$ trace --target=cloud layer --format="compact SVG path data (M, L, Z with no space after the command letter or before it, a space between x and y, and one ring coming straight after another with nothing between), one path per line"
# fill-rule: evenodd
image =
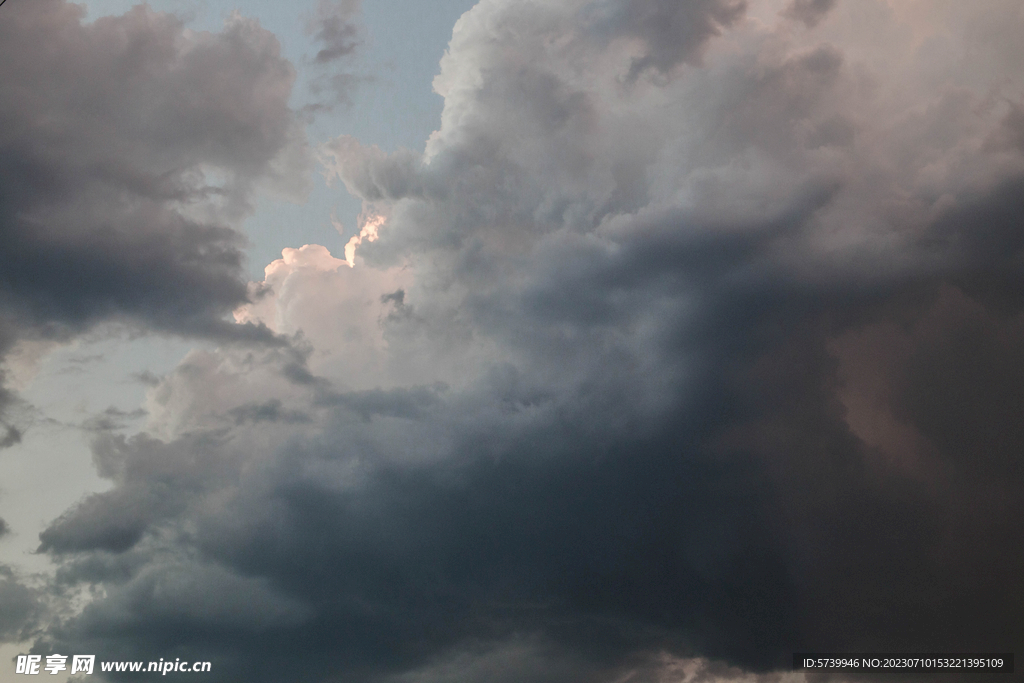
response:
M139 6L123 16L82 24L83 8L58 0L46 0L6 7L0 29L0 57L4 64L0 101L4 124L0 133L0 272L0 352L21 339L65 339L100 322L113 319L173 333L241 337L258 333L222 323L223 315L247 300L242 264L244 239L234 228L250 210L249 197L257 183L295 194L304 188L305 138L287 105L295 70L280 55L277 40L255 22L235 16L219 34L188 32L177 18Z
M298 338L290 348L197 350L149 392L147 432L99 435L93 447L97 468L114 486L71 509L42 534L42 549L60 563L59 586L104 588L82 611L51 625L34 648L213 660L215 680L461 681L777 680L794 651L1012 651L1024 643L1021 535L1024 531L1024 438L1016 408L1024 403L1024 303L1021 275L1024 157L1021 16L1017 2L706 2L485 0L459 20L434 85L446 100L440 129L417 151L385 152L342 135L320 150L326 171L384 220L349 262L315 245L287 250L246 293L227 298L239 320Z

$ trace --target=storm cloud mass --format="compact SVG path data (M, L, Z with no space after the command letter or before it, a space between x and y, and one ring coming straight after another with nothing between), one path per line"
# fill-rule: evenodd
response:
M276 38L251 21L235 16L220 34L187 32L179 19L138 6L122 17L107 17L83 26L83 8L57 0L43 0L5 8L0 28L0 58L4 64L0 94L0 235L0 350L7 351L18 339L64 339L109 319L179 334L245 336L245 329L222 324L221 317L248 299L241 267L244 238L234 228L248 211L253 186L275 180L282 191L301 192L305 138L287 105L295 70L280 56Z
M76 135L57 117L39 119L40 97L88 97L68 83L43 90L27 76L0 91L4 119L37 127L2 132L3 309L9 337L84 327L102 316L126 315L157 331L194 334L220 326L231 309L239 327L291 342L194 351L148 391L145 432L100 432L92 445L96 468L113 486L70 509L41 535L41 548L58 566L54 595L95 587L91 601L38 627L34 652L95 652L100 659L209 659L215 681L546 682L780 680L794 651L1021 651L1024 640L1024 271L1024 16L1017 1L483 0L457 22L433 88L446 99L440 126L419 151L387 152L342 134L317 150L326 177L363 201L363 238L350 260L316 245L285 249L260 282L241 287L230 215L290 146L289 70L262 29L238 17L219 35L187 36L174 20L142 10L82 28L72 7L52 0L3 23L5 55L42 47L29 28L70 37L64 49L46 48L54 64L104 64L130 45L142 54L116 82L119 99ZM205 188L194 174L202 163L228 169L224 203L196 218L187 201ZM100 273L92 290L69 286L91 270ZM318 38L345 51L348 36ZM3 577L2 592L29 591Z

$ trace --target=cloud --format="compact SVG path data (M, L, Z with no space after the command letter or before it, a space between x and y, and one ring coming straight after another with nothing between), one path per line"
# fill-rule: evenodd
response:
M310 416L300 411L290 411L282 409L281 401L277 399L271 399L263 403L258 404L254 403L247 404L232 409L230 413L234 418L237 424L242 424L246 422L258 422L263 421L297 423L312 422Z
M828 13L836 4L838 0L793 0L786 8L784 12L784 16L802 22L809 28L815 27Z
M325 64L347 56L353 53L360 43L358 26L351 21L352 17L360 11L360 0L344 0L340 2L331 2L327 0L321 0L318 5L316 18L310 22L307 31L313 35L315 40L323 44L313 60L318 64Z
M6 8L0 31L0 59L6 64L0 89L0 109L6 122L0 135L0 230L4 234L0 255L0 352L8 352L17 340L64 340L99 323L112 320L162 332L269 342L267 331L226 324L222 316L248 300L242 265L244 238L236 228L251 209L251 193L258 187L297 196L305 191L308 162L303 132L287 103L295 75L273 36L253 21L234 15L219 34L187 32L179 19L140 6L119 17L104 17L84 25L82 8L59 0L47 0Z
M122 429L126 428L131 422L143 417L146 415L146 411L140 408L132 411L124 411L112 406L110 406L103 411L84 421L82 427L87 430L101 432Z
M155 386L159 383L160 379L156 374L149 371L143 371L138 373L132 373L132 379L146 386Z
M0 642L21 642L33 636L36 627L45 613L44 598L41 592L24 584L9 567L0 564Z
M645 48L644 52L632 61L628 76L632 80L651 67L664 74L682 63L697 64L708 40L720 34L722 28L727 27L742 17L747 7L747 0L700 0L681 3L664 0L632 0L627 2L613 2L597 3L594 11L603 16L596 23L596 30L618 37L627 37L641 41Z
M1013 651L1024 642L1019 585L1024 509L1020 416L1024 343L1020 224L1024 155L1017 136L1021 101L1019 7L997 0L966 4L837 3L815 31L794 31L780 3L520 2L485 0L458 21L434 86L446 99L440 128L419 151L384 151L342 135L321 149L327 175L364 200L365 215L387 216L375 240L361 242L357 267L315 244L283 251L234 316L298 340L287 348L197 350L148 391L146 432L133 436L102 435L93 445L98 470L113 486L65 513L42 535L42 549L61 564L60 590L96 584L108 592L46 632L38 646L218 660L221 680L456 681L786 681L792 651Z
M187 504L190 493L197 494L218 481L224 465L215 455L217 439L214 435L204 435L171 444L164 444L145 435L129 437L103 433L95 440L93 449L95 463L100 474L115 481L119 485L110 491L91 495L40 534L40 551L65 552L83 548L102 548L112 551L123 551L135 545L149 526L180 513Z
M309 83L312 94L317 97L326 92L331 94L331 101L319 101L306 105L305 111L314 111L331 108L337 104L351 104L351 92L361 82L370 79L340 67L346 63L350 65L364 39L363 31L357 19L360 12L360 0L319 0L315 15L306 21L306 33L311 36L318 49L311 64L321 72Z
M13 425L5 424L2 425L5 432L4 436L0 440L0 449L10 447L21 442L22 435L22 431Z

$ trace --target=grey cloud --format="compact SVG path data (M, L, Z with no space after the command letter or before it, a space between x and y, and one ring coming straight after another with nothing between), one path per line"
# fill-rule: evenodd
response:
M360 0L319 0L315 15L306 22L306 30L319 48L312 61L313 65L320 68L320 72L310 83L310 91L316 100L304 107L307 112L331 109L336 104L351 104L351 92L363 81L371 79L351 73L352 59L364 40L363 31L357 19L360 11ZM343 71L342 63L350 66ZM329 99L319 99L328 94Z
M22 436L22 431L15 426L7 424L2 424L5 434L0 440L0 449L10 447L21 442Z
M92 355L75 356L68 358L66 362L73 365L84 365L95 362L101 361L105 358L104 354L90 354Z
M133 420L137 420L143 417L147 414L145 410L140 408L130 411L121 410L113 406L110 406L102 412L90 418L83 423L83 428L89 431L101 432L122 429Z
M542 643L523 636L512 638L495 647L477 643L418 670L385 679L388 683L440 683L444 681L459 681L463 683L482 683L489 680L498 683L510 683L514 681L525 683L571 683L597 680L601 673L582 661L559 656L549 651Z
M407 418L421 418L427 409L437 404L448 387L443 384L438 384L430 387L416 387L388 390L380 390L342 392L326 391L320 392L316 399L317 405L332 406L342 406L356 413L364 420L368 420L374 415Z
M1024 247L1024 236L1020 229L1019 212L1024 206L1020 196L1024 181L1020 178L1013 178L1000 184L988 196L962 202L942 212L921 239L921 248L933 251L955 252L967 277L970 272L983 267L995 271L990 274L997 277L1000 285L1005 288L1004 296L1014 298L1021 292L1007 277L1018 268L1014 260ZM977 226L971 230L964 230L965 225Z
M6 521L0 518L0 538L10 533L10 528Z
M1004 122L1004 128L995 135L991 141L992 149L996 151L1008 148L1013 149L1024 150L1024 104L1017 102L1013 102Z
M59 551L87 548L101 548L117 551L129 548L139 541L147 527L160 512L157 506L162 502L144 491L128 489L111 496L89 498L74 508L74 516L67 516L57 520L40 534L40 551L54 550Z
M0 450L20 443L22 436L22 430L12 422L8 413L10 408L18 403L18 398L13 392L2 386L6 373L0 371L0 415L9 419L0 420L0 427L3 431L3 436L0 440ZM13 341L13 333L8 336L4 334L4 321L0 320L0 359L8 351Z
M150 643L147 649L132 651L143 661L156 661L161 658L193 658L201 655L177 642L176 633L204 633L213 642L241 639L253 646L260 647L289 632L309 618L310 612L307 607L281 595L263 579L238 575L223 568L193 560L146 567L130 577L122 576L115 580L111 573L101 573L109 597L104 602L89 604L75 620L88 638L72 643L64 639L70 633L67 625L58 625L34 645L33 652L52 653L75 647L103 653L111 639L121 639L129 630ZM228 656L219 656L214 660L212 674L222 679L241 681L250 670L243 662L233 660ZM122 680L123 676L102 674L97 670L95 674L99 680ZM119 615L132 615L130 622L124 622Z
M837 4L838 0L793 0L782 13L787 17L804 23L808 28L812 28L818 25L824 18Z
M1005 506L1019 506L1018 485L1009 481L991 506L962 515L952 496L922 497L915 478L892 471L879 486L869 450L852 434L828 385L835 379L824 316L870 317L886 296L851 297L842 305L796 287L757 294L729 288L709 303L694 331L667 329L661 354L688 347L700 372L667 408L678 412L650 421L629 408L632 377L613 373L587 379L570 391L533 398L507 374L481 386L481 393L446 401L409 419L409 436L423 437L417 421L439 422L455 443L433 436L423 446L441 460L412 467L377 463L387 442L339 425L337 433L290 444L273 461L248 474L235 493L204 498L222 502L204 514L180 512L139 524L197 524L199 536L177 540L234 573L268 578L282 595L313 610L310 620L259 642L259 655L234 643L240 628L212 632L188 612L177 625L162 627L140 606L129 611L131 623L148 625L120 642L147 653L170 641L195 658L227 658L233 668L225 679L274 680L295 665L296 652L306 652L304 675L359 680L421 667L472 638L500 642L523 632L536 632L558 666L568 666L564 680L610 680L636 652L658 648L719 658L756 669L783 667L795 641L818 647L1012 647L1016 609L1001 589L1022 561L1009 541L1022 530ZM96 556L119 548L84 525L116 530L118 525L83 508L49 542ZM124 612L111 603L68 625L60 637L76 644L126 626ZM184 444L150 445L129 456L198 473ZM991 487L993 468L970 466L978 479L939 479L962 494ZM947 587L980 570L994 580L956 598ZM956 541L941 533L939 520L952 513L967 527ZM130 519L117 495L96 499L120 520ZM168 494L185 506L196 485L173 485ZM526 662L520 674L544 680L544 667ZM455 667L470 682L485 664ZM159 490L166 478L145 476L133 480ZM948 358L976 358L976 349L956 348ZM964 435L994 425L960 423ZM314 665L313 654L347 666ZM936 375L929 360L914 377ZM988 375L970 376L968 386L982 386ZM157 552L142 567L163 564ZM1012 442L998 452L1011 459ZM979 419L999 420L980 408Z
M381 303L387 303L392 302L396 308L400 308L404 306L405 293L403 289L399 288L395 292L387 293L381 296Z
M32 636L39 623L40 618L46 613L42 593L25 585L8 566L0 565L0 642L21 642Z
M596 29L614 36L626 36L642 40L646 46L646 54L633 60L629 72L629 78L634 79L646 70L652 68L663 74L684 63L697 65L707 41L743 16L747 8L747 0L689 0L682 2L667 0L629 0L624 2L598 2L588 8L601 18L596 24Z
M343 0L339 2L332 2L328 0L319 0L316 19L310 21L307 30L323 46L315 56L315 63L322 64L331 62L352 54L360 44L360 30L351 18L360 11L360 0Z
M840 50L830 45L823 45L790 57L779 63L759 65L745 78L736 82L732 91L727 93L714 114L720 118L716 131L721 137L715 149L720 152L731 147L736 151L746 146L786 153L801 145L800 128L794 122L807 122L817 127L808 146L813 148L834 139L838 142L850 139L850 134L842 129L854 127L840 116L830 117L819 123L818 118L838 89L845 84L843 71L844 57ZM829 131L829 126L840 129Z
M105 320L126 321L159 331L267 342L273 339L267 330L225 324L220 318L247 299L241 259L245 239L234 229L250 209L250 194L258 184L273 184L289 192L301 191L306 155L302 131L286 104L295 72L280 56L277 40L254 22L235 16L220 33L186 35L180 20L138 6L123 17L106 17L83 25L81 8L58 0L45 0L5 7L0 54L5 65L0 106L6 122L0 135L0 229L4 236L0 257L0 313L3 317L5 346L22 337L64 339Z
M146 630L155 626L166 629L171 623L193 627L197 624L213 629L240 628L247 632L257 632L283 625L294 625L303 621L309 611L301 605L276 595L264 580L232 574L221 567L198 564L172 565L145 570L117 589L112 599L85 612L81 618L85 623L94 622L99 626L109 619L108 610L134 612L138 628ZM101 632L96 629L94 637Z
M41 533L39 550L59 553L96 548L119 552L135 546L153 526L186 510L190 500L202 492L216 488L224 476L229 476L232 470L223 459L216 457L217 434L202 434L167 445L144 434L130 437L107 433L97 437L92 446L99 475L113 480L117 485L112 491L90 495Z
M138 373L134 373L131 375L134 380L146 386L152 387L157 386L160 382L160 377L150 371L146 370Z
M388 154L343 135L323 146L329 175L341 178L350 192L370 203L422 200L403 204L410 221L394 221L378 242L362 247L362 255L388 260L391 242L406 250L412 243L428 247L456 243L470 235L479 240L493 231L496 240L523 239L514 226L530 226L539 235L569 224L574 230L591 231L614 215L629 214L652 202L652 165L663 150L652 140L653 130L637 130L633 122L611 121L598 105L605 93L585 91L553 72L538 57L536 65L501 64L487 68L488 78L478 89L465 108L453 113L462 123L457 136L426 164L423 158L405 149ZM761 63L740 63L734 71L715 79L716 98L688 100L677 116L701 128L701 138L687 141L682 165L715 167L731 155L764 151L770 155L790 156L794 149L850 144L856 134L856 124L836 111L831 100L847 83L842 52L827 45ZM687 221L729 223L737 205L734 188L716 188L714 176L695 187L697 209ZM775 201L793 203L790 194L813 194L843 181L839 174L828 172L806 180ZM766 204L775 198L754 196L748 201ZM515 14L508 21L528 23ZM617 88L612 77L603 86ZM785 205L766 209L784 212ZM443 202L444 212L432 210Z
M1019 577L1024 569L1024 475L1019 411L1024 353L1021 229L1023 176L1014 105L983 106L1000 75L964 91L955 72L939 87L928 79L873 88L840 34L819 45L805 32L738 21L739 5L622 3L591 5L591 20L606 22L612 37L578 33L581 3L536 5L492 0L464 17L437 81L447 100L442 126L423 153L386 153L343 136L330 144L331 169L353 193L389 212L378 241L359 247L368 265L408 264L417 276L367 297L392 311L379 319L390 361L417 369L414 382L382 371L380 389L346 389L346 375L317 376L318 349L253 358L227 350L206 360L217 372L195 373L191 411L205 393L257 375L287 379L276 400L248 394L203 405L212 415L244 418L204 432L198 419L160 440L147 436L105 442L95 449L98 468L114 488L83 502L43 533L44 549L64 563L61 588L94 582L116 589L45 635L52 647L94 646L98 652L167 650L224 663L219 680L462 681L776 680L796 648L825 651L1019 650L1024 640ZM183 609L167 624L145 600L158 575L194 565L259 582L268 618L257 631L218 616L237 602ZM674 52L649 24L688 15L696 32ZM442 388L429 382L436 358L450 357L464 374ZM735 43L721 55L700 48L727 25ZM642 61L665 77L621 82ZM966 13L1003 12L995 2L963 6ZM313 420L300 428L283 419L294 409ZM615 35L639 41L623 49Z
M332 174L342 179L346 187L352 194L370 201L378 201L384 199L396 199L423 194L422 178L417 172L420 166L420 156L408 150L400 150L391 154L386 154L376 146L366 147L351 136L341 136L330 141L324 146L323 151L332 158Z
M284 409L280 400L272 399L262 403L251 403L231 409L229 413L237 425L249 422L264 422L307 423L312 422L311 416L301 411Z

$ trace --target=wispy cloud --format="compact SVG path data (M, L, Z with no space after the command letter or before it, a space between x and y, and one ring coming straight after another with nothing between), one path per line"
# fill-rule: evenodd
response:
M313 79L310 86L313 95L319 97L327 93L331 98L306 105L307 112L330 108L337 104L350 104L352 90L368 78L356 74L353 70L353 59L364 42L364 32L359 22L360 14L360 0L319 0L315 15L307 21L306 31L312 38L318 50L312 60L314 67L319 67L319 72Z

